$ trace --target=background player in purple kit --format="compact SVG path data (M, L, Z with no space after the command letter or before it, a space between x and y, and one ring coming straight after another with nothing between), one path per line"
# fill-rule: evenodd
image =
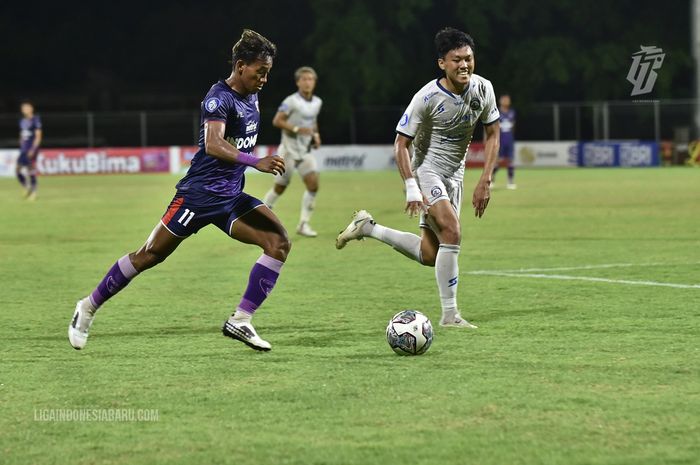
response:
M81 349L86 345L89 329L98 308L108 299L120 291L138 274L162 262L175 250L182 241L205 226L213 224L231 237L243 243L258 245L264 251L250 272L248 286L235 312L223 325L223 335L239 340L255 350L269 351L272 345L259 337L251 323L252 316L273 289L290 249L287 233L275 215L259 200L243 192L245 168L251 165L261 172L276 174L284 172L284 160L276 155L258 159L251 153L256 143L260 118L257 94L267 81L276 52L276 46L262 35L250 30L245 30L232 51L233 69L229 77L214 84L206 95L201 105L201 120L198 151L187 174L176 184L177 192L162 218L141 248L120 258L112 267L91 294L79 301L69 327L69 341L74 348Z
M506 188L513 190L517 188L514 182L514 136L516 117L515 111L511 106L511 99L509 94L504 94L499 98L500 126L500 144L499 157L507 160L507 168L508 178ZM495 175L498 170L498 164L493 170L492 183L492 188L495 181Z
M34 107L31 102L25 101L21 103L20 110L23 116L19 122L20 134L19 138L20 146L20 154L17 161L16 168L16 175L19 182L25 190L25 195L28 200L36 200L37 178L37 174L35 164L39 149L43 136L42 124L39 116L34 114ZM29 182L26 181L28 176Z

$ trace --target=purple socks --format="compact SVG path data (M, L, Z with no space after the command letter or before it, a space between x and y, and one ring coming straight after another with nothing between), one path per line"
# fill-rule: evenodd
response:
M257 260L250 273L248 285L239 305L237 308L251 316L267 297L274 287L283 264L284 263L264 254ZM89 297L92 305L95 309L99 308L103 303L123 289L139 273L134 267L127 254L115 263Z
M283 264L284 263L264 254L257 260L250 273L248 285L238 308L244 312L252 315L263 302L272 290L276 282Z
M139 273L134 267L130 260L128 255L124 255L115 263L89 297L93 307L97 309L107 300L111 297L116 294L129 284L130 280Z

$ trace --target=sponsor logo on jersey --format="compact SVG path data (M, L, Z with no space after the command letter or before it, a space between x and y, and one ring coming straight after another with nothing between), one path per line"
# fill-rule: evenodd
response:
M257 122L253 121L251 122L249 122L246 126L245 132L248 133L253 132L257 130Z
M221 101L217 98L213 97L208 99L205 103L205 107L208 112L212 112L216 110L221 104Z
M243 149L248 149L253 147L256 145L258 134L256 134L242 138L235 138L229 137L228 142L235 146L238 150Z
M445 111L444 104L442 103L438 106L437 111L437 113L438 115L444 112Z
M423 100L425 104L428 100L429 100L434 96L438 94L440 92L434 91L424 96Z

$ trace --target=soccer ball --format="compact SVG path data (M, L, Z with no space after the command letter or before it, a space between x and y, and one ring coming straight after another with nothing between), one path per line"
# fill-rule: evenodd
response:
M418 311L412 310L404 310L393 316L388 325L386 331L387 341L392 349L399 355L420 355L426 352L432 344L433 336L433 329L430 321L425 315Z

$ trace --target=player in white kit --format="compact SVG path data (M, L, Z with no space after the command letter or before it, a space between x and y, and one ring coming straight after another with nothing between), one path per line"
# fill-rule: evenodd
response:
M312 147L319 148L321 143L317 120L323 101L317 96L313 94L317 80L317 75L313 68L305 66L295 70L295 80L299 91L286 97L280 106L273 120L273 125L282 130L281 142L278 151L278 155L284 158L287 168L285 172L276 176L274 185L266 194L263 201L271 210L290 182L293 172L297 169L307 188L302 197L300 221L297 230L298 234L309 237L316 237L317 233L311 228L309 224L314 207L319 185L319 178L316 160L310 151Z
M397 126L394 150L398 168L406 187L406 210L410 216L420 215L421 236L388 228L376 223L366 210L355 212L351 224L337 236L336 247L341 250L350 240L371 237L389 245L406 256L426 266L434 266L442 309L441 326L477 328L460 315L456 300L459 275L458 262L461 238L459 215L461 206L465 160L474 129L479 121L484 125L486 137L484 169L473 193L472 202L477 218L482 216L488 204L490 195L489 186L499 147L499 114L491 82L475 74L474 41L468 34L452 28L445 28L436 34L435 41L438 57L438 65L445 73L444 77L430 82L416 93Z

